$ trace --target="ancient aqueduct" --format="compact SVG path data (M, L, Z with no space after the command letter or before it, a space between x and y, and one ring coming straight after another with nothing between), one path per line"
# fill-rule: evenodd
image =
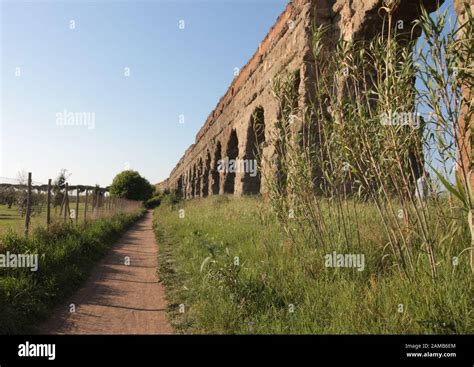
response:
M238 195L264 192L261 175L253 177L247 173L231 173L217 171L217 162L222 159L254 159L255 144L260 146L263 157L272 157L275 153L275 148L265 140L270 134L279 112L279 106L272 93L272 77L283 71L289 71L294 73L296 81L294 87L299 93L299 105L304 104L308 96L311 81L310 64L312 56L310 49L312 29L314 25L329 25L335 38L341 36L347 39L367 39L381 28L382 18L377 13L384 0L293 0L286 7L252 57L235 78L196 136L195 143L188 148L167 179L157 185L157 189L162 191L166 189L174 190L184 198L202 197L219 194L231 194ZM431 12L444 0L400 0L394 16L398 20L403 20L407 25L418 16L420 1ZM456 11L461 15L464 0L455 0ZM255 133L256 121L263 126L259 133ZM262 172L271 168L264 166L265 158L262 162ZM406 27L408 33L411 27Z

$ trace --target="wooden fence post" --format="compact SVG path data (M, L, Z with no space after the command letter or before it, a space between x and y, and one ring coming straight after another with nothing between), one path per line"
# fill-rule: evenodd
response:
M50 209L51 201L51 187L52 181L50 178L48 181L47 204L47 224L48 228L51 222L51 207Z
M103 192L100 193L99 209L101 213L101 217L103 217L104 212L103 208L104 210L104 199Z
M76 205L75 216L75 220L76 224L78 223L79 211L79 202L80 198L79 193L79 186L76 186Z
M84 222L86 222L87 211L88 203L88 189L86 189L85 194L85 201L84 218Z
M31 206L31 191L32 179L32 175L30 171L28 174L28 178L27 197L27 202L25 224L25 236L28 236L29 228L30 224Z
M68 200L69 202L68 195L68 183L65 184L65 189L64 204L64 218L63 216L64 222L66 221L69 210L69 205Z
M63 215L63 210L65 210L66 206L66 192L65 192L62 199L60 207L59 217L62 217ZM59 192L60 194L60 191Z
M94 218L97 219L98 217L98 203L99 197L97 188L96 187L94 194L94 211L95 213Z

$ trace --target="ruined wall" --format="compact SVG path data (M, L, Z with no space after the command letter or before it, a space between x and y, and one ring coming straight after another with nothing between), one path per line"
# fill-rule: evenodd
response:
M470 105L466 104L464 105L464 109L461 113L461 118L459 122L459 148L461 152L459 161L458 170L459 174L463 166L469 173L468 181L469 179L471 187L474 189L474 175L472 175L473 156L472 151L474 145L472 141L474 125L471 121L465 121L464 117L470 115L468 111L473 109L474 101L471 88L468 84L463 87L463 95L466 101L470 101ZM474 13L474 0L454 0L455 9L459 19L460 25L467 21L467 16L465 12L466 8L465 5L469 5ZM462 176L461 179L465 179Z
M471 87L468 82L463 87L463 96L468 103L463 106L459 123L459 136L458 134L460 155L458 165L458 174L461 173L462 168L469 173L467 179L470 182L471 192L474 192L474 174L472 173L472 169L474 162L474 154L473 150L474 146L474 123L472 119L472 113L468 112L473 110L474 100ZM474 0L454 0L455 9L459 19L460 24L462 24L468 20L466 13L466 4L474 13ZM468 217L470 223L471 235L471 260L470 258L471 267L474 271L474 211L472 207ZM461 174L459 178L464 179ZM464 33L461 37L465 37ZM470 116L466 118L465 116Z
M272 93L272 80L278 73L286 71L295 74L295 87L301 97L298 103L302 108L309 93L308 84L312 81L306 63L311 57L310 46L313 25L329 24L333 36L348 39L370 38L381 29L382 19L377 13L384 0L293 0L287 6L249 61L241 70L197 134L195 143L188 148L168 178L157 185L157 190L173 189L186 198L228 193L237 195L264 192L264 175L259 171L256 177L242 172L231 173L217 171L217 162L222 159L252 160L256 158L253 147L256 142L260 147L264 158L261 171L268 172L272 168L265 165L275 153L275 148L267 143L279 112L279 106ZM408 0L401 0L393 19L402 20L408 25L418 14L418 1ZM424 5L431 11L435 9L437 1L425 0ZM264 128L257 138L253 126L258 123ZM410 32L410 26L405 29ZM256 122L254 116L259 116Z

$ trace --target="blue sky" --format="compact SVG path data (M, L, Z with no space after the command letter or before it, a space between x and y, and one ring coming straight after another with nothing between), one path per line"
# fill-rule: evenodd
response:
M136 169L153 183L166 178L188 146L193 143L197 132L233 79L234 69L246 63L286 5L287 0L214 0L82 1L74 0L25 2L20 0L0 0L0 59L1 63L0 84L0 177L16 178L19 171L31 171L35 182L44 183L55 177L62 167L71 172L70 183L109 185L116 174L126 168ZM85 126L58 126L55 114L65 111L95 113L95 125L92 130ZM452 0L448 0L442 8L452 7ZM125 68L130 68L130 77L124 76ZM184 116L184 124L179 123L180 114ZM75 29L70 29L71 21L75 21ZM180 21L184 21L184 29L179 29Z
M35 182L44 182L55 177L62 167L71 172L70 183L109 185L116 174L126 168L136 169L153 183L166 178L185 150L194 140L197 132L233 79L235 67L241 67L246 63L286 5L285 0L182 1L1 1L0 36L1 65L0 98L2 103L0 136L1 152L0 177L16 178L19 170L31 171ZM72 112L95 113L95 125L92 130L86 126L59 126L56 114L65 110ZM184 115L184 124L179 123L179 115ZM125 76L126 67L130 69L130 77ZM178 27L184 19L184 30ZM76 29L70 29L72 19Z

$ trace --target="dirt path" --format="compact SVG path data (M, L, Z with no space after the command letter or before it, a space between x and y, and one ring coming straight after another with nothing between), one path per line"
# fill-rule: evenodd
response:
M158 249L152 228L152 212L148 211L147 215L131 228L113 247L103 261L96 266L86 283L80 290L55 312L54 316L39 329L39 333L46 334L167 334L172 333L172 329L166 317L166 303L164 290L157 277L157 257ZM69 304L75 304L76 309L74 313L69 312ZM125 257L130 257L130 266L125 266Z

